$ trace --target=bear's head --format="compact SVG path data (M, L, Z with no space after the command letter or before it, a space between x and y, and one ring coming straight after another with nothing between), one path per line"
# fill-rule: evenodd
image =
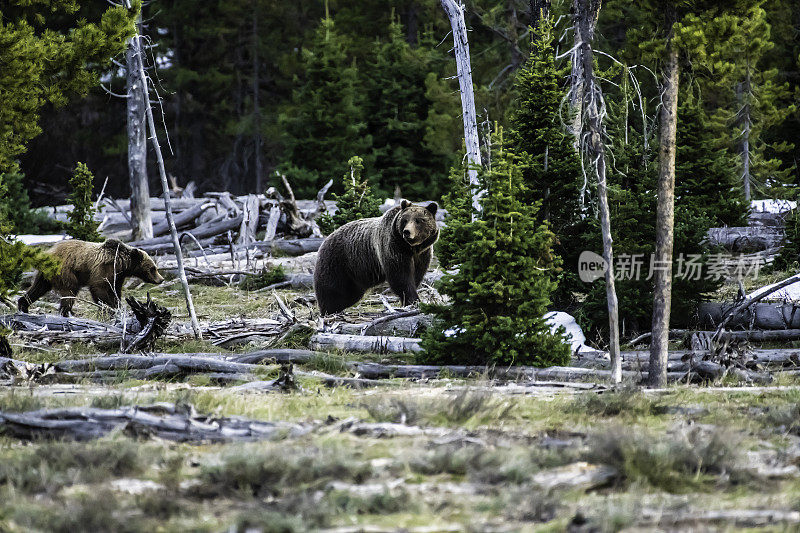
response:
M430 203L425 207L414 205L410 202L406 200L402 200L401 205L401 209L395 219L395 226L397 234L408 244L413 247L421 246L426 247L432 246L438 238L439 231L435 216L439 206L434 202Z
M165 280L160 274L153 259L144 251L139 249L133 248L131 251L131 269L130 274L143 280L148 283L159 284Z

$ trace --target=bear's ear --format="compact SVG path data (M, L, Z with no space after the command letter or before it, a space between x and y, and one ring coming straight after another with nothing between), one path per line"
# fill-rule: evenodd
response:
M412 203L407 200L403 199L401 202L401 208L402 210L406 209L412 205Z
M438 204L435 202L430 202L426 207L426 208L431 214L435 216L438 210Z

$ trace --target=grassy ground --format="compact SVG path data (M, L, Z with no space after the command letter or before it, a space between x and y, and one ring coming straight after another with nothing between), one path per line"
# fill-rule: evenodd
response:
M793 511L800 503L800 385L789 377L763 389L676 387L656 392L633 390L574 392L569 389L504 387L481 380L440 379L417 383L394 380L390 386L366 389L326 388L314 379L300 379L300 390L289 393L246 392L211 385L200 377L178 382L129 380L122 372L119 380L109 384L23 385L0 389L0 412L17 412L49 407L86 406L109 408L162 401L193 405L198 412L273 421L315 422L315 429L306 435L265 442L194 445L116 434L89 442L25 442L0 436L0 531L306 531L310 530L367 531L598 531L670 529L730 530L740 525L767 531L795 530L799 523L777 519L765 524L709 519L699 513L729 510ZM207 319L269 317L278 311L272 295L226 287L193 286L198 313ZM91 346L52 346L49 351L18 349L14 357L40 363L99 351ZM386 359L386 356L335 353L301 368L345 375L344 359ZM551 481L566 468L596 472L601 464L607 474L601 483L558 483ZM150 288L151 295L180 317L185 313L177 285ZM350 430L349 420L423 428L407 434L384 432ZM302 319L313 315L297 291L279 291ZM207 342L159 346L164 351L221 351ZM94 307L79 301L75 308L81 316L104 318ZM381 308L375 297L351 315ZM147 286L127 292L141 298Z

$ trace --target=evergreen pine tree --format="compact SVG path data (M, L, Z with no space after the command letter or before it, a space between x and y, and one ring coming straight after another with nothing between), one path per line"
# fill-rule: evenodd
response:
M75 239L87 241L101 241L103 237L97 232L98 224L94 219L95 209L91 199L93 184L93 175L84 163L78 163L70 183L72 190L70 197L70 203L73 208L68 215L69 221L66 226L67 233Z
M280 117L280 122L285 129L285 155L283 167L298 197L313 197L325 181L331 177L343 175L347 170L345 162L350 153L371 154L372 140L366 131L365 96L356 63L348 58L346 38L338 33L331 18L324 18L316 31L310 47L303 50L303 75L292 97L292 103ZM367 156L366 167L372 168L371 157Z
M448 160L433 153L424 142L426 131L426 119L432 104L426 96L425 82L428 74L433 67L431 57L434 52L425 47L412 48L404 38L402 25L394 19L389 27L389 39L384 43L376 43L376 54L367 64L366 71L370 74L365 78L369 96L367 103L368 132L372 139L373 147L374 171L371 177L383 195L391 196L398 186L404 197L418 199L439 197L449 164Z
M337 212L332 216L326 213L319 219L319 226L324 235L328 235L336 229L349 222L363 218L380 216L380 200L376 198L367 180L361 177L364 168L362 158L355 156L348 161L351 170L343 176L344 191L342 195L333 194L333 199L337 205Z
M761 6L765 0L746 0L747 10L722 14L711 27L714 32L709 38L709 75L700 78L704 91L715 104L709 114L717 131L717 144L738 155L736 162L738 176L745 176L745 164L752 196L780 197L786 194L784 187L791 179L791 167L783 165L779 156L794 149L794 144L788 141L770 142L766 141L768 131L779 125L796 111L789 84L781 82L778 67L764 67L775 46L771 36L771 26L767 19L767 13ZM740 188L744 185L741 179L737 182Z
M524 162L523 174L527 191L526 203L542 202L538 217L540 221L547 221L558 239L554 247L566 266L554 298L560 306L568 305L571 293L579 286L576 269L581 248L576 237L585 229L582 221L580 197L584 179L579 157L573 146L573 137L567 134L562 126L560 110L568 89L561 83L567 73L565 69L557 69L553 45L552 20L542 17L536 29L529 58L517 74L514 86L517 104L510 114L508 141Z
M520 364L542 366L567 364L570 358L570 347L564 343L563 330L553 334L543 317L550 302L549 296L557 284L555 270L559 261L552 248L556 238L546 225L537 222L538 205L525 202L528 196L519 159L512 151L499 145L494 146L492 168L480 173L481 188L485 193L481 200L482 210L480 218L472 219L471 195L462 170L452 170L450 191L443 201L448 212L447 227L443 229L437 254L443 269L458 267L457 271L443 276L439 290L450 298L450 304L427 306L436 316L435 326L428 329L423 337L425 362L467 364Z
M679 100L677 135L678 141L676 152L676 204L696 212L702 212L710 219L711 227L734 226L743 226L747 210L733 155L717 142L715 133L699 101L687 91L683 91Z

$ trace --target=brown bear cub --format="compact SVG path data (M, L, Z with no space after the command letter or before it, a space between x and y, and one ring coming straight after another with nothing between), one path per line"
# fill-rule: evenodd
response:
M433 244L438 240L439 231L435 218L438 206L435 202L425 207L414 205L404 199L401 204L387 211L383 216L352 221L339 228L326 238L319 250L314 276L314 286L318 304L323 315L337 313L358 302L367 290L385 281L400 298L404 306L418 300L417 289L421 283L431 261Z
M105 304L115 309L119 304L123 284L128 277L137 277L146 282L156 284L161 283L164 279L159 273L154 262L146 252L129 246L115 239L109 239L102 243L98 243L75 240L64 241L55 245L48 253L60 260L60 272L51 279L46 279L41 272L37 272L32 287L18 300L18 311L27 313L31 304L53 289L61 296L59 311L61 315L68 316L71 312L76 296L81 288L88 286L94 302Z

